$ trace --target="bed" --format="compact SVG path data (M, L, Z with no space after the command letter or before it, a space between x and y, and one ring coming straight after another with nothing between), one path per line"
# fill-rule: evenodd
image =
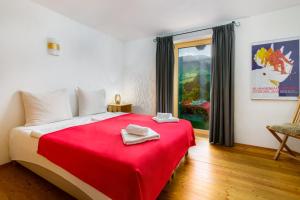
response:
M152 116L144 115L117 113L105 113L83 117L76 117L72 119L33 127L18 127L12 130L10 134L10 153L11 159L17 161L23 165L74 196L80 199L132 199L130 200L139 199L147 200L156 199L181 160L187 152L189 147L195 145L195 140L191 123L183 119L178 123L171 123L159 124L152 120ZM142 144L127 146L123 144L120 133L120 129L125 127L128 123L133 123L150 127L161 135L160 140L147 142ZM41 134L40 138L32 136L35 131Z

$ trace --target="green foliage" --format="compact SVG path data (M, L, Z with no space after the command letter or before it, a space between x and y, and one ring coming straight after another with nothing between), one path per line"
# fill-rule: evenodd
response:
M193 125L194 128L208 129L209 123L209 115L208 110L200 106L202 103L210 101L210 69L211 59L208 57L203 57L199 60L192 59L188 59L184 60L182 56L179 59L179 117L189 120Z

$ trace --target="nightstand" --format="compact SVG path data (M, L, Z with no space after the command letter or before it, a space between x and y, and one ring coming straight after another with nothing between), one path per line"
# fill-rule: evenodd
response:
M109 104L108 107L108 112L128 112L128 113L132 112L132 104Z

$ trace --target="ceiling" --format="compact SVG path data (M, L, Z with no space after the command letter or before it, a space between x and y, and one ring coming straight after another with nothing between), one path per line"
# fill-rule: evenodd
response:
M39 4L98 30L112 35L122 40L131 40L156 35L163 32L171 32L178 31L195 27L199 27L228 21L240 18L264 13L293 6L300 3L300 0L31 0Z

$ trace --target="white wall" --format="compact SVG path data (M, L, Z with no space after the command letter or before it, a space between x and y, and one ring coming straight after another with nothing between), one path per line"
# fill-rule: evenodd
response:
M250 100L250 89L251 49L251 43L268 40L300 36L300 26L297 25L297 19L300 19L300 6L291 8L270 13L264 15L256 16L240 20L241 24L240 28L236 28L236 48L235 71L235 136L236 142L268 147L277 148L278 144L270 134L265 129L266 124L272 124L288 122L291 120L296 105L296 101L283 101L261 100ZM300 145L292 139L289 142L291 146L300 151Z
M156 77L155 71L156 65L156 43L153 42L153 37L125 43L124 52L124 58L125 62L124 69L124 82L122 95L125 100L134 104L133 111L137 113L154 114L156 110L156 87L155 83Z
M250 99L250 80L251 58L251 45L253 42L283 38L289 37L300 36L300 26L297 25L297 19L300 19L300 5L293 8L282 10L253 17L241 19L241 26L236 29L236 46L235 69L235 141L239 143L249 144L259 146L277 148L278 144L270 134L265 130L265 125L275 123L281 123L290 121L292 115L295 108L296 101L263 101ZM125 78L127 86L124 93L129 92L126 90L131 89L129 95L135 103L137 107L143 107L137 111L151 114L155 113L155 76L155 45L152 41L153 37L147 39L128 42L125 45L126 74ZM289 142L296 150L300 151L300 146L292 138ZM184 38L175 38L175 40L181 40ZM150 99L144 100L150 95Z
M61 88L68 88L70 91L79 86L86 88L105 88L107 92L107 101L111 100L116 91L120 91L122 83L123 53L123 43L107 35L98 32L27 0L11 0L7 1L0 1L0 113L0 165L9 161L8 148L8 131L13 127L24 124L24 114L23 107L18 91L23 90L35 92L49 91ZM53 37L60 41L62 51L60 57L48 56L46 48L46 43L47 37Z

